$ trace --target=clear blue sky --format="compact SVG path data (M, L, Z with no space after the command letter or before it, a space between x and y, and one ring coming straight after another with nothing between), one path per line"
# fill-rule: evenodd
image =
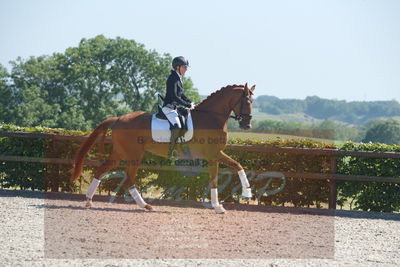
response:
M81 38L90 38L102 34L109 38L120 37L137 41L161 53L168 52L173 56L184 55L189 59L191 67L187 73L192 79L201 94L208 94L227 84L250 82L257 85L256 96L266 94L286 98L304 98L313 94L325 98L352 100L400 100L400 0L335 0L296 0L254 1L216 0L191 1L161 0L157 1L143 0L117 1L89 0L0 0L0 63L10 68L8 62L20 56L24 58L62 52L68 47L77 46Z

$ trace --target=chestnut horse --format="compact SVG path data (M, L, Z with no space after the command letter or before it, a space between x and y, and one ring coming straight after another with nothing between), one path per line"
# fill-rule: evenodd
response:
M227 121L231 117L239 121L240 128L248 130L251 126L252 97L255 86L249 88L245 85L232 85L221 88L196 105L191 111L194 130L192 139L185 144L189 151L194 151L203 159L207 160L211 189L211 203L216 213L224 213L225 209L218 201L217 185L218 181L218 165L221 163L236 170L242 184L242 197L251 198L251 191L249 182L241 165L223 152L226 146L227 138ZM117 167L121 160L140 163L128 165L125 169L127 176L124 186L130 193L140 207L150 211L153 207L145 202L135 187L137 171L145 151L167 158L169 143L157 143L152 140L151 127L152 114L141 111L136 111L122 116L109 118L100 123L89 136L76 153L74 166L71 170L72 175L70 180L74 181L79 178L83 169L83 161L88 151L97 139L104 140L108 128L112 130L112 154L96 171L86 195L86 206L91 208L93 195L100 182L102 175ZM177 153L182 152L182 147L177 142L176 147ZM195 142L201 140L218 140L218 142ZM230 115L233 110L235 116Z

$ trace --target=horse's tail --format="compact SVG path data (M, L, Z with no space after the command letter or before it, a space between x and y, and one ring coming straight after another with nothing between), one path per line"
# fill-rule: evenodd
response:
M101 137L102 142L104 142L105 136L109 127L113 124L118 120L118 117L113 117L105 120L98 125L89 136L79 149L76 154L73 167L70 171L71 175L70 180L72 182L76 180L81 174L83 170L83 162L85 158L87 153L96 141L99 136ZM101 148L101 150L105 150L103 149ZM103 153L103 151L100 152Z

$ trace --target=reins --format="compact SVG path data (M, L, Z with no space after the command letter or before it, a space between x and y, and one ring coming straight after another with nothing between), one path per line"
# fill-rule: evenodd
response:
M241 104L240 111L239 115L232 115L221 113L213 111L203 110L193 109L193 111L195 111L207 113L212 113L221 116L225 116L229 115L229 118L232 118L236 120L236 121L240 121L242 118L247 117L251 120L252 116L251 114L246 114L242 112L243 110L243 100L244 100L248 97L243 94L237 102L232 109L233 110L239 104L239 100ZM252 102L251 99L250 101Z

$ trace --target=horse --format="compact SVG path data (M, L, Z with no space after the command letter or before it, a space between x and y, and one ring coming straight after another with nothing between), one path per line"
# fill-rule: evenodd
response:
M189 151L193 151L209 162L208 169L211 191L211 204L217 214L222 214L226 212L223 206L219 203L217 187L218 183L218 168L219 162L237 171L242 185L242 197L248 200L252 195L250 186L244 170L240 163L231 158L223 152L227 144L227 122L230 117L238 121L240 128L246 130L251 128L253 93L255 89L255 84L249 89L247 83L243 85L228 85L214 92L194 107L191 111L193 126L193 138L184 144ZM136 175L145 151L164 157L168 156L169 143L157 143L152 140L151 127L152 114L142 111L136 111L117 117L111 117L101 122L93 131L77 151L71 171L70 181L72 182L79 178L83 170L83 163L87 153L97 140L104 140L107 131L111 128L112 152L108 159L99 166L95 172L94 177L88 189L86 196L86 207L93 207L92 198L100 182L102 175L117 167L122 159L131 162L139 162L139 164L132 164L125 167L127 178L123 185L130 193L139 207L149 211L153 210L152 206L145 202L136 188ZM220 140L212 143L194 141L201 140ZM182 152L182 146L176 144L176 152ZM232 110L235 115L231 116Z

